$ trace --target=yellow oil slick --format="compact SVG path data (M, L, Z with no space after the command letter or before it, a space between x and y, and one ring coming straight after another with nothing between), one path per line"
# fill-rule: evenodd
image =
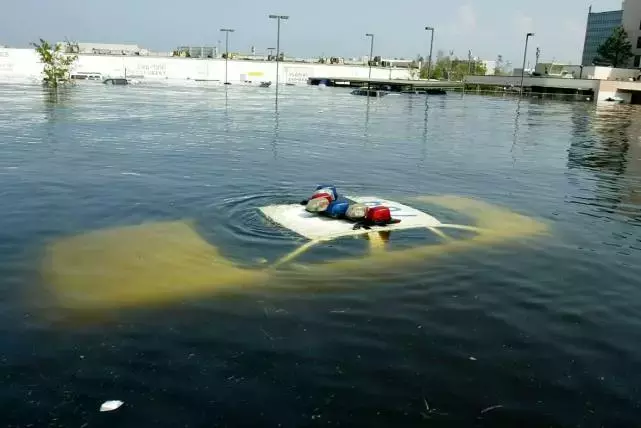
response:
M267 276L265 271L240 268L224 258L215 247L204 241L187 221L153 223L98 231L59 240L48 247L44 262L44 279L51 287L61 307L87 309L149 305L196 297L225 289L235 288L259 282Z
M47 247L42 269L44 280L62 308L86 310L152 306L235 291L241 288L267 285L274 288L291 285L305 287L313 283L321 286L347 275L381 275L406 269L412 265L420 265L439 256L545 234L548 230L546 225L538 221L480 201L454 196L431 196L415 198L421 202L435 204L468 215L472 220L472 225L443 225L437 229L447 238L448 229L464 229L476 231L473 237L459 240L451 238L440 243L387 252L385 242L389 237L389 232L368 232L370 251L365 257L343 259L297 266L294 259L322 241L309 241L270 266L263 265L258 268L245 268L225 259L218 249L203 239L189 221L158 222L96 231L55 241Z

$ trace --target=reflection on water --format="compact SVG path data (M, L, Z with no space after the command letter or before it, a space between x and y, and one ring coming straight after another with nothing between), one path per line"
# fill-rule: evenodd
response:
M370 98L368 95L366 98L365 113L364 130L363 135L366 143L369 139L369 132L368 132L370 117Z
M641 175L640 171L641 153L639 136L641 135L641 110L631 106L620 106L601 105L593 112L577 112L572 115L574 133L568 152L568 169L579 168L594 174L597 195L583 199L587 203L593 203L611 212L625 215L637 221L641 221L641 213L639 209L641 198Z
M521 113L521 104L522 98L519 98L517 101L516 111L514 117L514 125L512 141L512 146L510 150L512 152L513 160L516 163L516 159L514 154L514 150L517 145L518 136L519 132L519 121Z
M429 104L427 101L425 104L423 118L423 125L422 140L420 158L419 167L423 166L426 160L427 153L428 139L428 122L429 108Z
M276 101L274 109L274 130L272 142L272 150L274 159L277 159L278 156L277 149L278 142L280 137L279 132L279 117L278 102Z
M266 88L139 85L126 88L79 84L54 103L40 87L0 86L0 293L0 356L3 364L2 419L5 426L340 426L634 426L638 421L638 370L641 317L640 112L631 107L524 101L480 96L409 97L397 94L366 101L340 88L288 87L279 93L278 106ZM300 237L266 220L256 208L277 203L296 203L319 182L333 181L343 193L382 196L423 208L447 224L479 224L495 233L462 232L451 241L423 232L392 233L381 241L346 238L314 247L286 265L270 270L274 262L305 244ZM94 317L102 303L112 302L109 321L83 318L66 319L54 308L92 305ZM126 405L109 415L96 411L108 399L122 399ZM518 217L461 202L470 199L502 208Z
M626 155L629 149L628 129L631 124L631 110L617 109L600 106L592 117L590 123L593 138L582 138L578 135L575 142L571 144L568 156L568 168L578 167L614 175L619 175L624 172L626 163ZM585 133L582 127L582 117L573 120L577 127L577 131Z

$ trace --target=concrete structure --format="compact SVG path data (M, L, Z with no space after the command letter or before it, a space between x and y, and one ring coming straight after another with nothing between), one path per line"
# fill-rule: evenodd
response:
M560 95L566 95L575 99L602 101L612 98L619 98L624 103L641 104L641 81L636 80L641 73L638 69L615 69L607 67L583 67L583 79L552 76L536 76L526 75L523 80L524 92L541 95L549 94ZM520 74L516 76L467 76L464 81L467 87L485 87L502 88L509 93L519 89L521 78Z
M225 71L225 61L221 59L199 59L189 58L134 55L79 54L71 73L98 74L104 77L126 77L139 79L143 81L165 81L169 82L186 81L224 81ZM308 78L318 76L331 77L364 78L368 76L368 66L308 63L284 61L280 63L279 80L285 84L307 84ZM0 49L0 83L13 80L39 82L42 78L42 66L34 49ZM228 60L228 79L231 83L272 81L276 80L276 65L275 61ZM372 67L372 77L383 79L411 79L411 69L403 68L394 68Z
M633 48L633 57L630 65L633 67L641 67L641 1L637 0L623 0L623 11L622 24L627 33Z
M585 66L593 65L594 60L597 56L597 49L612 33L615 28L622 25L623 19L623 11L619 10L593 13L590 5L588 16L581 64Z
M147 55L148 51L140 47L136 44L116 44L94 43L78 43L72 46L77 46L77 53L103 55ZM64 45L66 43L60 43Z
M457 81L434 80L420 79L393 79L377 78L333 77L320 77L310 77L307 82L311 85L319 85L321 82L328 86L341 87L358 87L371 86L372 89L381 89L395 92L410 91L415 92L417 91L430 93L431 90L438 90L463 88L463 82Z

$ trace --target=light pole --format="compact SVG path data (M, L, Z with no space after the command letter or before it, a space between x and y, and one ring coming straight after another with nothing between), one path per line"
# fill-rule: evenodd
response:
M276 99L278 95L279 76L279 72L280 50L280 30L281 20L285 20L289 19L289 16L283 15L274 15L273 14L269 15L269 19L277 19L277 36L276 59Z
M434 28L432 27L425 27L426 32L427 31L431 31L431 38L429 55L428 64L427 78L429 81L430 77L431 68L432 54L433 46L434 32Z
M526 61L527 53L528 41L531 36L534 36L534 33L532 33L528 32L526 35L524 51L523 63L522 67L521 78L519 95L522 96L523 88L523 82L524 78Z
M373 48L374 44L374 34L372 33L366 33L366 37L370 37L371 38L370 47L370 52L368 64L369 64L368 81L368 98L370 94L371 73L372 69Z
M468 50L468 75L472 75L472 51L470 50Z
M228 43L229 33L236 31L234 29L224 28L223 28L219 30L222 32L225 32L225 44L226 48L225 59L225 85L229 85L228 78L228 67L229 49L229 45Z

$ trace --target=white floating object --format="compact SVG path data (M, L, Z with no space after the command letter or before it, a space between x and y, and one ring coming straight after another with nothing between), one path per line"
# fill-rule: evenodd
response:
M414 208L392 201L372 196L355 197L345 196L348 200L372 207L381 205L389 207L393 218L398 218L402 222L381 227L372 226L370 230L353 230L354 223L349 221L329 218L307 212L304 206L299 204L273 205L259 208L261 212L268 218L282 226L310 240L319 240L332 239L344 236L363 234L378 230L400 230L405 229L438 227L442 223L435 218Z
M102 412L106 412L115 410L122 406L125 402L118 400L109 400L111 401L106 401L101 405L100 410Z

